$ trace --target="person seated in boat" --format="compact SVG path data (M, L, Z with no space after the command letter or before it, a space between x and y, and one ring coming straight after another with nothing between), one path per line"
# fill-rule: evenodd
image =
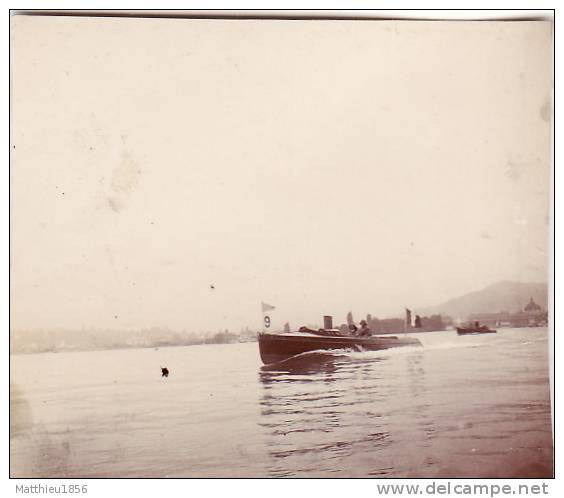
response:
M316 334L317 332L317 330L310 328L306 326L303 326L299 327L299 332L306 333L311 333Z
M372 331L371 330L368 326L366 320L361 320L360 324L361 326L360 330L358 332L358 336L361 337L367 337L372 335Z
M354 323L350 323L348 327L349 329L350 335L355 336L357 335L358 328Z

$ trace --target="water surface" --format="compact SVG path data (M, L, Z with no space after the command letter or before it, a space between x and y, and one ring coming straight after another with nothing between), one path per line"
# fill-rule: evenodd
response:
M552 477L552 440L547 328L525 329L500 329L498 334L458 337L454 331L416 334L424 346L354 354L350 352L314 353L269 367L261 366L257 343L124 350L13 355L11 359L11 477L523 477ZM170 377L160 378L160 365L169 367Z

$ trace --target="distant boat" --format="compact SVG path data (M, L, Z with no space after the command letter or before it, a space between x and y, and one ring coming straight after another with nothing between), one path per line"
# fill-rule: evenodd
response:
M491 329L485 325L481 326L478 324L472 327L456 327L457 333L459 335L481 334L490 333L497 333L497 330Z
M264 364L269 364L279 362L300 354L320 350L342 350L365 351L373 351L405 346L421 346L420 341L409 337L385 336L356 337L348 336L334 336L318 335L311 333L286 333L282 334L260 333L258 339L260 355Z

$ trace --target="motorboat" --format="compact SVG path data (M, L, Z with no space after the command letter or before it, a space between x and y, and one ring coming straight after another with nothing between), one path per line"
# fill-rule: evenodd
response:
M333 350L364 351L374 351L405 346L421 346L421 342L417 339L409 337L400 337L393 335L382 335L363 337L326 335L322 333L302 332L278 333L268 333L264 332L258 334L258 339L260 355L264 364L270 364L286 360L297 355L314 351Z
M468 327L456 327L457 333L459 335L484 334L489 333L497 333L497 330L491 329L484 325L475 324L474 326Z

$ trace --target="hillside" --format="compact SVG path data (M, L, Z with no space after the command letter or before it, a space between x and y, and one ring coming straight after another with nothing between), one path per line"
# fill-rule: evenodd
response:
M523 309L531 297L544 309L548 309L548 287L546 283L530 283L503 281L491 285L481 290L469 293L445 302L439 305L422 309L418 312L425 314L432 314L437 313L455 318L464 318L473 313L486 313L504 311L515 312Z

